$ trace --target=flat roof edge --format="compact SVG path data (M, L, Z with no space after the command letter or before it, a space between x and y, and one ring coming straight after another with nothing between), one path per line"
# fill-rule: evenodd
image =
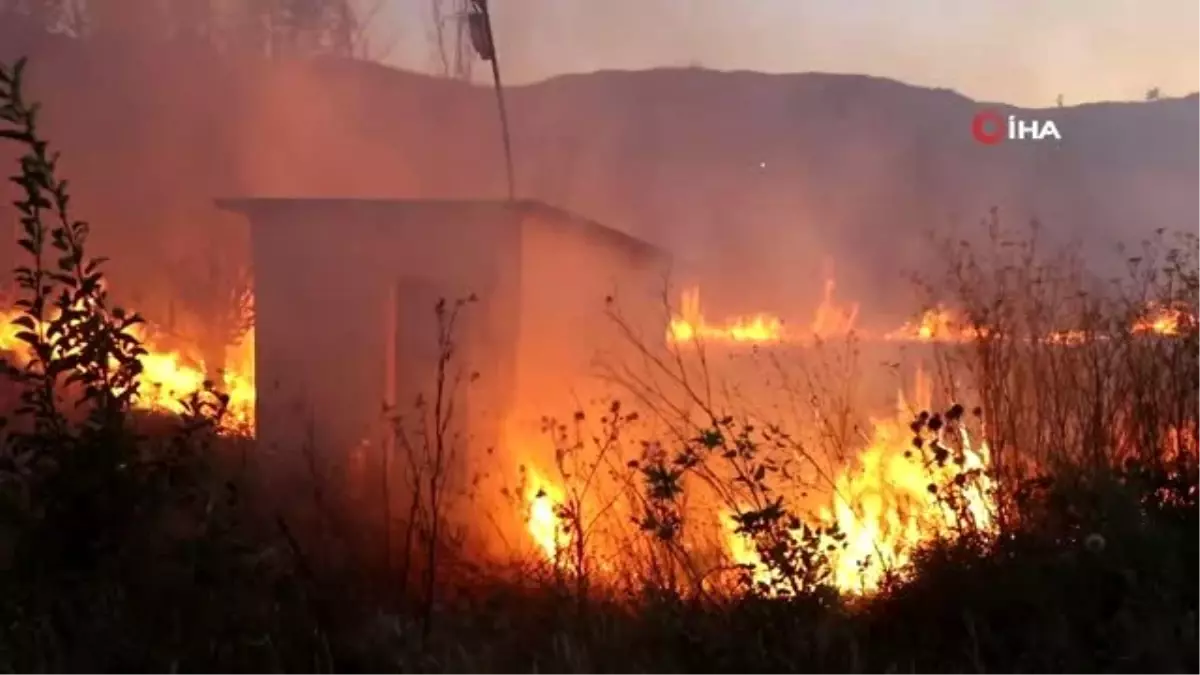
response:
M647 241L601 223L539 200L523 199L512 201L501 199L429 199L407 198L311 197L260 197L239 196L215 198L214 202L218 209L250 217L259 208L285 206L297 207L304 206L325 207L354 204L366 206L416 206L449 208L458 207L490 207L502 209L514 209L527 214L545 216L557 221L574 225L582 230L609 240L614 245L635 251L640 254L666 262L672 261L672 257L667 251Z

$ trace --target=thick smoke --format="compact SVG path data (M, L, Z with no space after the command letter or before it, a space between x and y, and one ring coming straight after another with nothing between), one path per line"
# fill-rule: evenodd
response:
M683 275L699 277L716 314L766 310L804 321L821 296L823 276L832 268L843 296L864 301L864 318L903 306L911 297L899 274L924 264L924 230L973 224L992 205L1002 205L1016 222L1037 215L1065 237L1094 241L1137 240L1157 227L1194 228L1196 99L1057 109L1067 140L1061 149L980 149L965 134L976 103L949 91L925 90L861 76L731 74L687 68L565 77L508 90L518 190L665 246L680 258ZM363 32L334 10L306 23L287 13L265 14L213 22L178 10L190 3L145 2L92 2L89 22L54 18L57 35L47 34L47 17L17 17L6 2L0 56L30 55L32 93L46 105L46 128L60 148L77 192L79 215L97 221L99 242L115 260L117 283L155 318L211 313L221 303L209 293L245 263L244 222L212 208L219 196L292 196L497 198L505 192L495 99L486 87L435 79L352 60ZM518 82L556 71L698 60L711 66L751 64L752 30L783 7L656 3L588 3L496 4L496 24L506 69ZM813 6L797 2L797 37L787 40L812 59L786 68L892 72L880 64L904 33L844 51L835 69L819 26L857 24L865 37L888 23L887 4L872 16L823 15ZM630 39L629 61L592 62L572 57L619 33ZM1015 9L985 17L996 41L1019 24ZM904 67L911 79L959 85L956 74L935 77L932 62ZM1064 24L1047 10L1022 55ZM1002 95L1021 67L982 77ZM939 40L965 40L967 32L926 27ZM969 28L984 15L950 13ZM426 5L398 17L422 23ZM1099 11L1094 30L1104 32L1110 15ZM951 55L949 45L925 51Z
M1053 105L1059 93L1071 104L1088 101L1139 99L1152 86L1176 96L1194 92L1200 73L1196 46L1200 37L1200 10L1195 2L1172 0L1154 3L1153 11L1121 0L1090 2L1085 13L1073 4L1032 1L962 3L889 0L864 5L803 0L756 0L737 4L720 0L627 0L615 2L559 2L551 0L494 3L497 29L504 46L506 67L513 77L527 82L564 72L698 65L724 70L868 73L926 86L951 88L974 98L1036 107ZM393 10L398 17L411 18L419 8L399 5Z

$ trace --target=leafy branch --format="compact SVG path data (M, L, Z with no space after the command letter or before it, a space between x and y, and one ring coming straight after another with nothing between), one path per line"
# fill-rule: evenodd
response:
M28 385L22 393L22 404L16 414L33 417L33 433L17 435L18 444L44 447L70 433L62 398L64 389L75 390L75 408L85 407L89 431L110 433L122 427L137 390L142 367L139 358L145 351L131 329L143 321L138 315L110 305L102 271L105 258L88 256L85 249L90 232L87 222L72 219L67 181L58 177L58 157L38 131L39 106L26 101L23 95L25 60L21 60L11 67L0 66L0 119L7 124L0 129L0 137L23 146L19 173L9 179L21 189L22 197L13 203L19 211L22 234L19 243L32 260L14 270L20 294L15 306L22 311L13 323L21 329L16 337L30 347L30 359L20 368L10 368L11 375Z

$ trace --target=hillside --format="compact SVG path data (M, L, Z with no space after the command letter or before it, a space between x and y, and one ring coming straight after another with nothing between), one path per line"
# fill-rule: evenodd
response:
M923 263L924 230L973 224L994 204L1011 223L1037 216L1058 236L1083 239L1100 252L1116 240L1138 240L1160 227L1196 230L1200 112L1197 96L1152 102L1096 104L1017 113L1055 120L1065 136L1061 146L1032 144L982 147L969 136L970 118L981 105L950 91L926 89L866 76L818 74L773 75L688 69L572 75L507 90L519 192L575 211L668 247L705 275L705 297L726 312L795 307L801 316L820 293L820 279L831 267L847 293L887 307L909 296L898 275ZM474 197L504 193L495 101L491 91L361 63L292 64L240 63L175 50L151 54L58 41L0 45L0 59L30 53L34 93L45 102L47 128L62 149L88 217L104 221L107 244L137 246L144 254L137 269L123 270L126 278L162 288L160 272L181 288L196 284L198 272L185 272L179 262L205 250L226 258L239 255L239 223L212 210L211 198L230 195Z

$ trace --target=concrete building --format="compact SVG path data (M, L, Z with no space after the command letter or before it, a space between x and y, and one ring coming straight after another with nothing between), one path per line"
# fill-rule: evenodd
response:
M561 414L575 384L588 375L596 353L619 343L615 327L605 313L606 297L616 297L623 314L657 341L666 329L661 294L669 261L661 250L615 230L538 202L255 198L218 201L222 208L246 215L250 223L255 281L257 424L259 454L280 471L305 471L302 449L312 453L322 471L339 472L354 452L370 476L384 459L375 450L396 442L383 424L385 406L411 417L418 395L432 406L440 351L435 306L444 297L449 314L458 299L477 298L463 308L454 331L450 375L479 373L456 404L454 433L468 437L472 453L501 443L505 428L519 414L527 425L538 414Z

